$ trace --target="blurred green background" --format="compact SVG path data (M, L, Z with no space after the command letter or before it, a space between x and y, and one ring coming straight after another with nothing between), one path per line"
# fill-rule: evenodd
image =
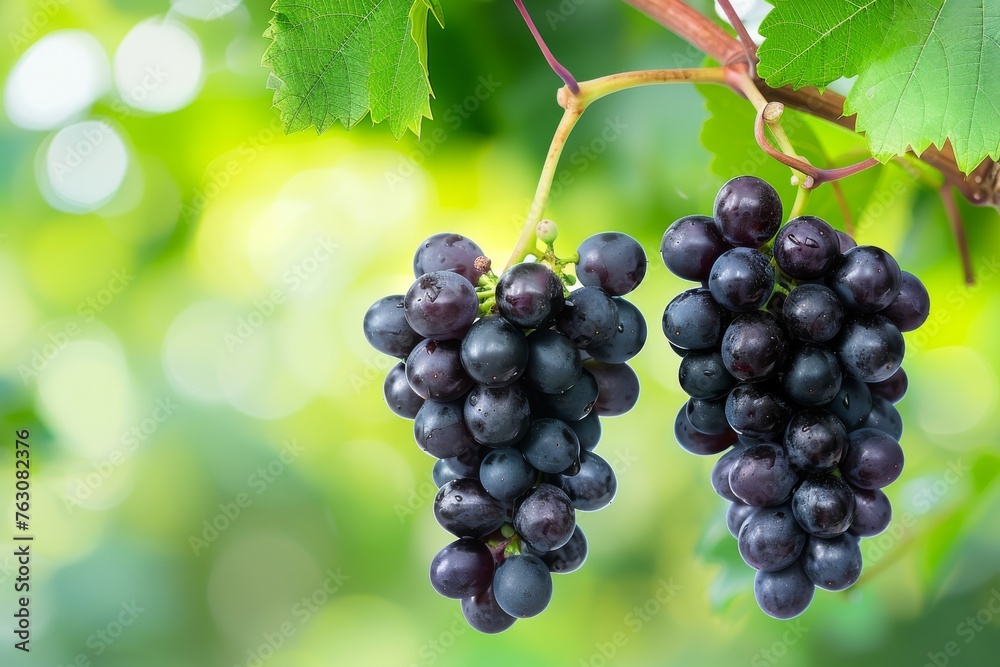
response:
M553 101L557 83L508 2L445 2L447 29L429 28L435 119L397 144L381 126L284 136L279 130L260 60L269 10L264 0L3 0L0 12L4 114L0 114L0 402L2 406L4 542L13 508L13 432L30 428L33 457L33 639L29 656L12 649L14 558L2 547L3 665L403 666L456 665L988 665L1000 651L1000 419L998 415L1000 227L996 210L963 208L979 283L967 288L937 194L895 165L873 170L844 184L859 240L885 247L928 284L934 307L925 328L906 337L910 392L901 404L907 462L902 478L886 490L896 511L890 531L865 542L864 580L844 594L819 591L808 613L787 624L765 617L753 603L752 579L724 525L725 505L707 481L712 461L685 454L672 440L672 418L684 399L676 382L678 360L659 333L659 314L683 285L663 268L656 252L663 229L680 215L708 212L720 183L741 172L762 173L791 201L787 171L764 160L752 145L749 108L726 91L707 93L716 118L709 143L730 153L715 164L698 137L708 114L702 93L686 85L628 91L594 105L571 138L549 211L563 232L557 245L568 255L582 239L600 230L624 230L640 240L650 255L650 274L634 296L651 326L647 347L632 363L643 383L640 404L627 416L607 420L600 451L617 469L621 489L609 509L580 517L592 549L583 570L556 578L554 600L545 613L492 638L467 630L456 602L437 597L426 581L429 560L450 538L433 520L431 460L412 443L411 426L384 406L380 383L393 362L366 346L361 318L372 301L408 287L413 249L438 230L465 233L501 263L513 246L560 110ZM631 68L696 66L702 57L643 16L617 2L531 2L556 54L582 79ZM844 165L861 143L801 118L789 124L792 137ZM845 228L830 193L820 190L808 209Z

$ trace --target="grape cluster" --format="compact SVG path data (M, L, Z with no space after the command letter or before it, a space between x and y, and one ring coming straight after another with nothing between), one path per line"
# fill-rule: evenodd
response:
M846 589L859 578L862 566L859 538L877 535L890 524L891 504L881 489L896 480L903 468L902 422L894 405L906 392L907 380L901 365L905 348L902 333L918 328L929 315L929 295L919 279L901 269L890 254L874 246L861 246L817 217L801 216L781 227L782 209L776 190L760 179L744 176L728 181L717 194L713 216L688 216L675 221L662 236L661 256L668 269L679 277L702 284L679 294L665 309L662 325L665 336L681 358L679 384L690 397L675 419L674 434L681 447L700 456L723 453L710 474L716 492L731 503L726 519L744 561L756 570L755 597L763 612L782 620L801 614L812 601L815 587L836 591Z
M437 459L432 476L439 489L432 508L439 524L457 538L434 557L430 569L430 583L441 596L460 599L464 616L472 627L484 633L502 632L518 619L538 615L548 604L552 594L552 574L578 570L588 554L587 539L575 520L577 511L597 511L611 502L618 488L614 470L595 450L602 433L600 417L624 414L635 404L640 389L637 377L625 362L639 352L646 340L646 323L637 308L623 298L644 278L647 261L640 244L625 234L603 233L589 238L579 246L575 278L583 286L569 293L564 285L575 282L552 253L551 230L545 231L551 261L518 263L497 278L478 244L456 234L433 235L418 248L414 260L415 281L406 293L377 300L364 317L364 333L373 348L402 360L388 374L383 388L386 401L395 414L413 420L416 445Z

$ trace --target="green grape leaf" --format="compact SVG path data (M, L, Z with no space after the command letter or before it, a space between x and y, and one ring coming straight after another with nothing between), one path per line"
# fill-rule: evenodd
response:
M264 36L272 40L263 57L263 65L271 70L267 86L274 90L274 105L279 110L285 131L289 133L314 126L319 134L338 120L349 130L369 114L374 124L387 120L392 134L398 139L408 129L419 135L422 118L431 118L429 99L432 93L427 76L426 24L428 11L441 23L443 19L439 0L276 0L271 8L275 14Z
M878 54L860 75L845 103L845 115L857 114L857 129L865 133L873 156L884 162L911 149L919 155L932 144L941 149L950 141L960 170L969 174L985 157L1000 158L1000 34L1000 4L981 0L935 0L913 3L913 16L893 23Z
M758 73L772 87L791 85L796 89L805 86L815 86L821 89L838 78L855 76L868 65L894 21L907 12L909 0L855 0L851 2L840 0L772 0L774 7L761 24L760 33L766 38L758 50Z

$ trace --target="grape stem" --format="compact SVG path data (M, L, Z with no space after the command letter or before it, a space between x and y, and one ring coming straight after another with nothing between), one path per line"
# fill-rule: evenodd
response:
M948 185L944 185L939 191L940 196L961 257L964 274L965 283L970 286L975 283L975 277L970 256L968 242L962 218L956 202L952 188Z
M757 45L751 37L741 19L729 0L718 0L720 5L738 36L745 53L749 69L749 74L752 78L756 76L756 66L759 61L757 54Z
M797 189L795 201L787 219L791 220L796 218L803 214L807 205L811 191L811 189L801 187Z
M526 8L522 0L513 0L518 9L522 17L552 70L561 78L569 89L575 93L579 93L579 85L574 77L567 68L561 65L549 48L537 29Z
M610 75L579 83L577 93L568 85L558 90L557 99L564 112L552 139L526 220L506 268L524 260L530 255L540 256L536 236L536 227L545 212L559 160L569 136L587 107L595 101L614 92L647 85L684 82L716 83L725 84L726 68L708 68L641 70Z

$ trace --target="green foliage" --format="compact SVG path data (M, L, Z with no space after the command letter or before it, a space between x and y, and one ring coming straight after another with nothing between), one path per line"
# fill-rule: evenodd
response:
M761 24L760 33L767 38L759 49L759 73L772 86L792 85L796 89L806 86L815 86L821 89L838 78L855 76L870 63L876 51L870 45L880 43L898 14L905 11L906 3L893 0L869 0L856 4L842 1L804 2L793 0L774 0L775 7Z
M862 4L828 0L807 3L779 0L760 28L766 39L760 50L760 72L770 86L815 86L821 89L839 77L859 76L845 104L845 114L857 114L857 129L866 135L872 155L884 162L911 149L919 154L933 144L941 149L950 141L959 167L967 174L986 157L1000 158L1000 92L992 84L1000 74L1000 11L995 4L972 0L868 0Z
M438 0L276 0L272 8L275 14L265 34L272 42L264 55L263 64L271 70L269 87L274 89L274 105L279 109L285 131L292 132L314 126L321 133L338 120L349 129L369 114L375 124L387 119L393 136L399 138L408 129L419 135L422 118L431 116L429 101L431 93L427 72L426 23L429 10L441 24L444 17Z

